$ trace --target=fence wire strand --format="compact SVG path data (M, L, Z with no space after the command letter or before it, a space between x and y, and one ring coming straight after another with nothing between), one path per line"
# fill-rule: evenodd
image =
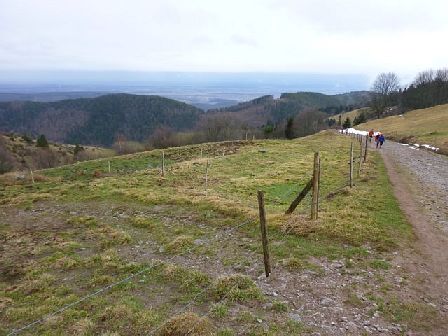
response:
M59 314L89 299L99 295L121 284L125 283L142 274L149 271L161 263L167 263L172 261L177 256L174 256L166 260L152 259L154 263L150 266L144 268L137 272L133 273L126 277L118 281L101 288L71 303L67 304L56 310L43 316L42 317L27 324L19 328L14 329L9 332L7 336L17 335L22 332L44 322L50 318ZM227 235L228 239L232 233L238 229L246 225L254 222L254 220L250 219L238 225L223 231L219 234L216 234L214 238L209 242L213 242ZM186 309L193 304L195 299L211 286L210 285L194 296L187 306L183 309ZM148 335L154 335L152 333ZM161 324L158 329L160 329Z

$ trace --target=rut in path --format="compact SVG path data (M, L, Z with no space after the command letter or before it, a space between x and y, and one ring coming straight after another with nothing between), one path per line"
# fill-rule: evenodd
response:
M420 280L418 286L420 292L431 296L438 304L439 311L448 319L448 220L447 216L448 192L448 158L422 150L417 150L389 141L381 151L393 190L402 210L413 227L416 236L416 240L412 251L408 251L401 256L399 262ZM447 326L441 326L442 330L435 334L439 335L448 335Z

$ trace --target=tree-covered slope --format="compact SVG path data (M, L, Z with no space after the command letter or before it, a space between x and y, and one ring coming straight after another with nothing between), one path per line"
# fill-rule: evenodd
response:
M202 112L200 109L171 99L156 96L121 94L113 94L92 98L84 98L45 103L37 102L14 102L0 103L0 131L9 132L27 133L32 135L45 134L50 140L71 143L111 145L118 136L133 140L141 141L149 137L156 128L164 126L177 130L183 130L193 128Z
M369 92L365 91L359 91L333 95L329 95L313 92L284 93L278 99L274 99L273 96L265 96L233 106L225 108L213 110L209 110L209 113L226 113L237 118L249 126L258 127L268 122L278 123L296 115L301 112L307 110L320 110L326 113L331 114L352 110L352 109L367 106L369 98Z

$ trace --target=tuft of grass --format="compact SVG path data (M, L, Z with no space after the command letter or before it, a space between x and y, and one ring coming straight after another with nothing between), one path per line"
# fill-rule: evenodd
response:
M234 336L235 334L233 330L228 328L223 329L219 330L218 329L217 336Z
M375 269L379 269L388 270L390 267L390 263L385 260L377 259L370 261L369 264L370 267Z
M166 251L170 253L180 253L185 252L194 245L194 239L192 236L188 235L179 235L166 245Z
M196 314L191 312L187 312L173 317L166 321L161 328L159 336L185 336L189 335L206 336L211 336L215 334L213 326L209 319L205 317L201 317Z
M154 228L156 224L155 221L150 218L148 218L141 216L137 216L130 219L133 226L140 228L150 229Z
M217 279L214 285L214 293L218 300L221 300L225 298L231 301L244 302L250 300L261 300L262 296L261 291L253 281L247 276L239 274L235 274L228 276L224 276Z
M162 265L162 270L161 274L163 279L170 282L178 284L180 289L187 294L193 295L197 294L210 284L210 279L206 274L196 270L192 270L182 267L170 264Z
M68 219L67 222L69 224L81 226L90 227L96 227L98 224L95 218L91 216L75 216Z
M227 316L229 312L229 310L228 306L224 303L216 303L218 304L214 304L211 309L211 316L215 317L216 318L221 319Z
M377 310L382 313L385 318L391 322L404 324L413 330L430 330L435 325L442 322L436 308L424 303L416 302L403 302L394 296L386 299L376 296L371 296L371 299L377 303Z
M287 302L281 301L274 301L272 304L272 309L273 311L281 313L289 311L288 310L288 306Z

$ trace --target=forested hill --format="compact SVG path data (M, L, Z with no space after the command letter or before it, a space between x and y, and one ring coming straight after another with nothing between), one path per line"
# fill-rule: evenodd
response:
M299 113L306 110L319 110L328 114L334 114L350 110L361 107L367 106L370 98L370 92L366 91L358 91L341 94L329 95L313 92L284 93L277 99L269 95L265 96L233 106L221 109L209 110L209 113L217 114L218 113L231 115L238 118L242 122L252 127L259 127L267 122L278 123L285 120L289 117L294 117Z
M158 127L166 127L179 131L193 128L196 124L203 111L193 106L170 99L157 96L122 94L112 94L93 98L84 98L58 101L54 102L6 102L0 103L0 132L13 132L32 135L45 134L49 140L68 143L91 144L109 146L120 136L130 140L142 141L147 139Z

